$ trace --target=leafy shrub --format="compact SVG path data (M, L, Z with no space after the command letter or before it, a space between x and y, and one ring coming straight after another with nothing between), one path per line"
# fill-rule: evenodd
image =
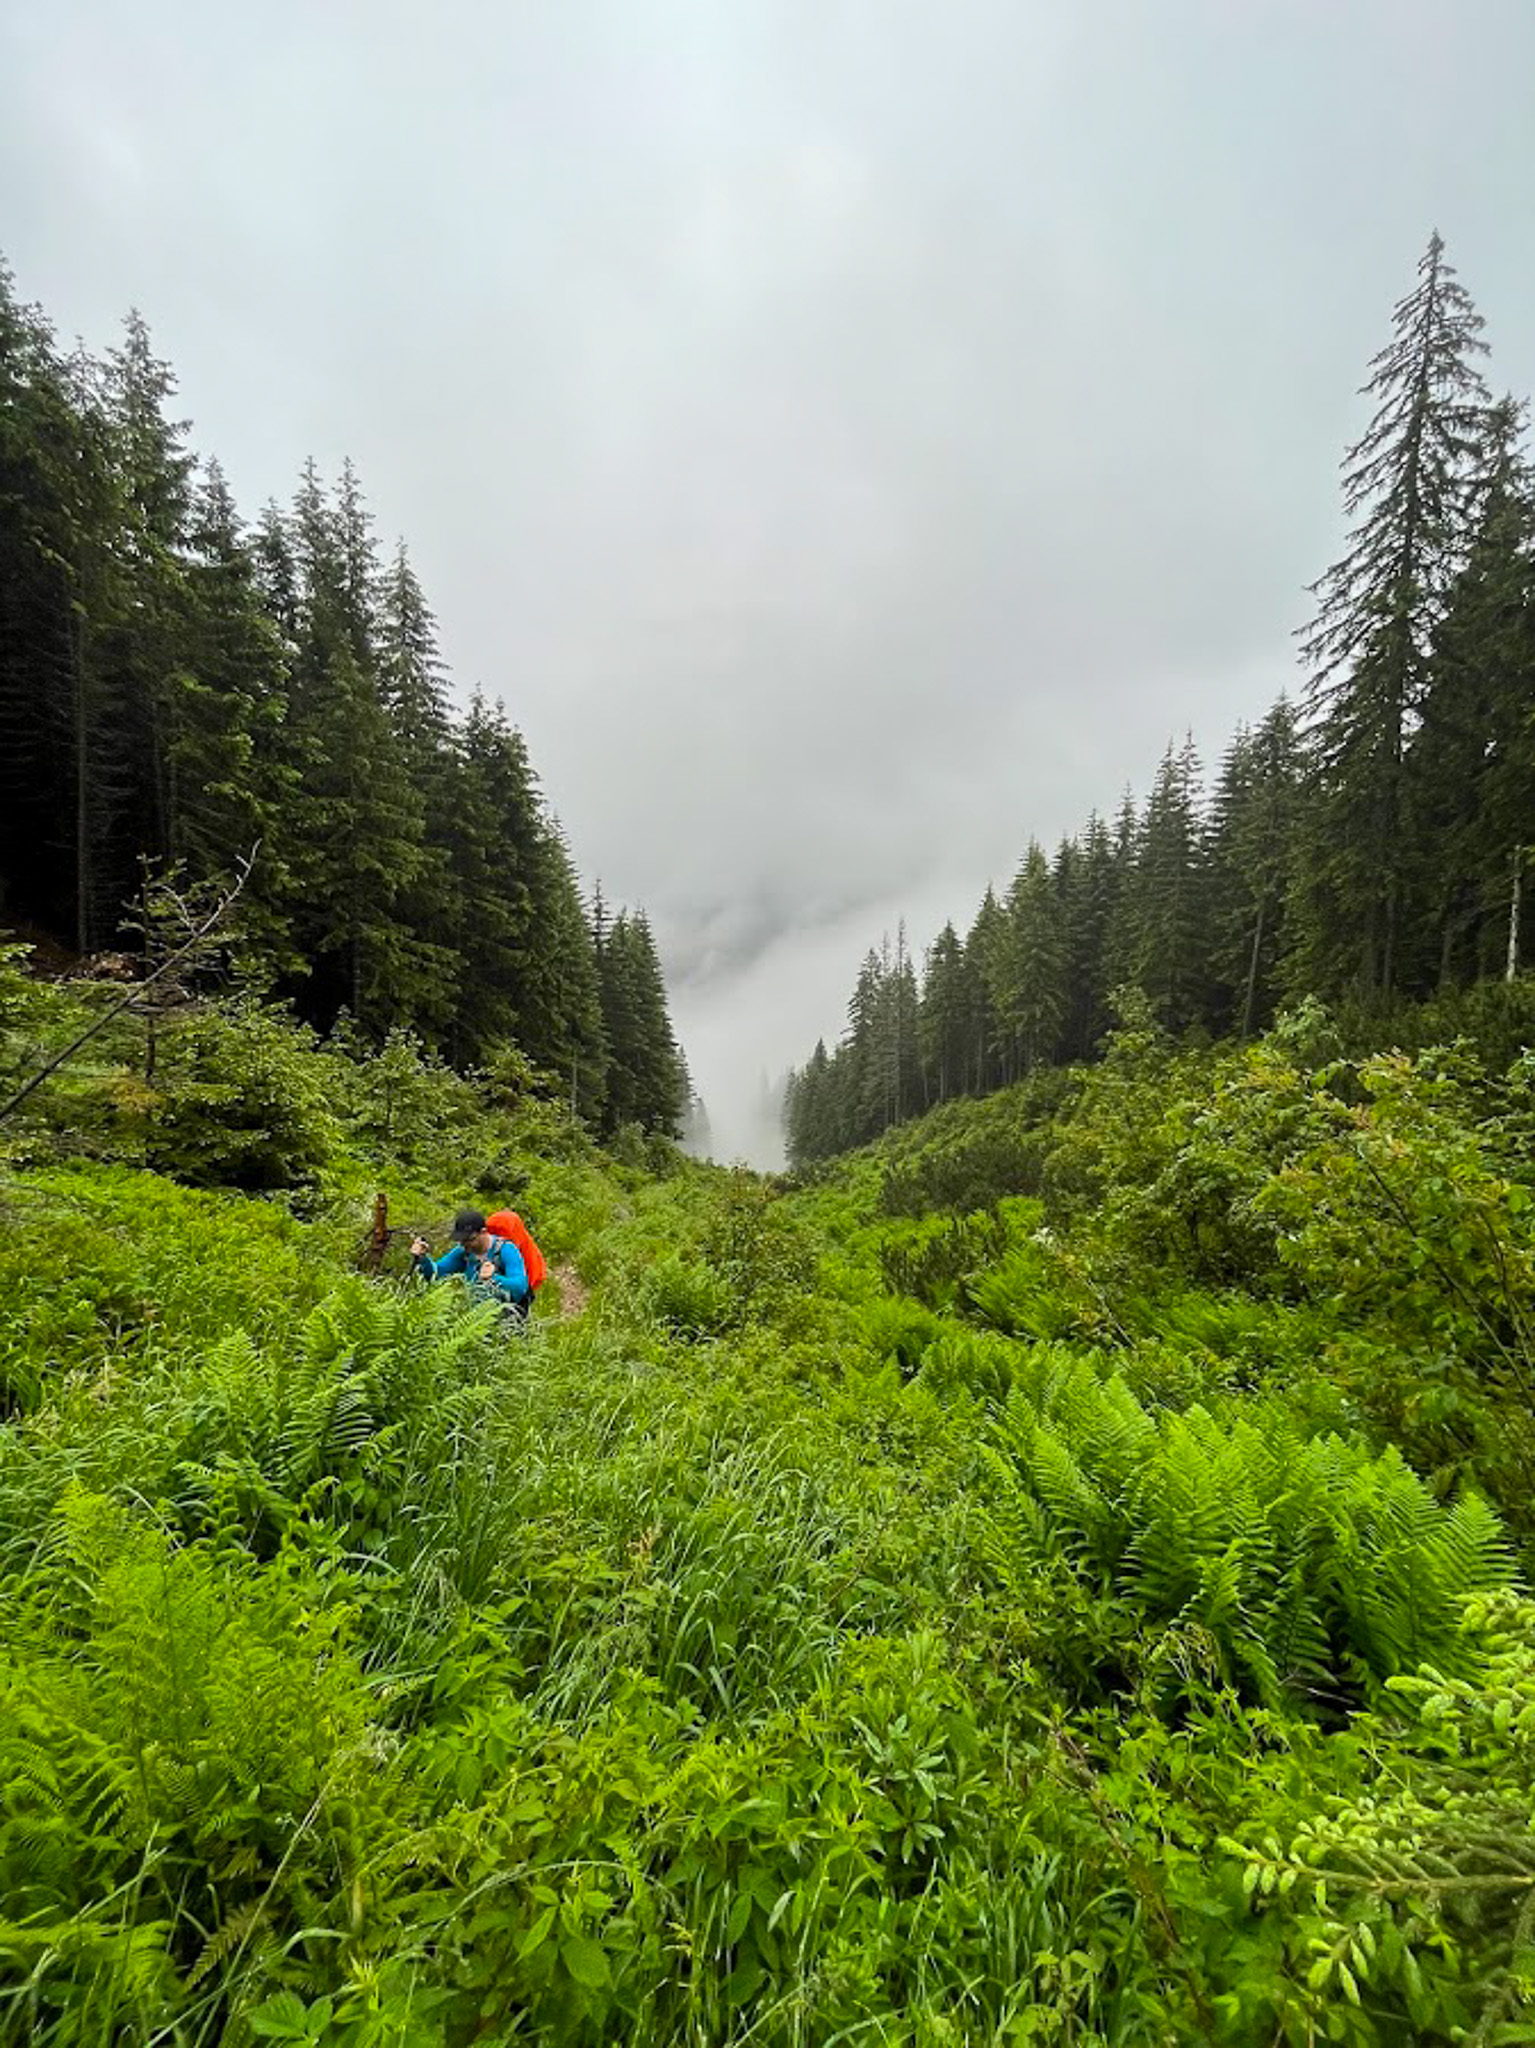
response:
M381 1046L370 1045L344 1016L333 1030L327 1047L329 1074L334 1099L343 1107L348 1134L371 1158L389 1159L414 1167L450 1164L465 1128L480 1120L480 1105L472 1084L429 1053L415 1033L393 1026Z
M935 1211L966 1213L990 1208L1007 1197L1039 1194L1049 1142L1049 1126L1078 1087L1077 1077L1066 1070L1045 1070L1031 1079L978 1101L960 1100L944 1106L914 1124L890 1133L874 1151L881 1162L879 1202L886 1215L915 1217Z
M955 1218L912 1239L886 1241L880 1248L880 1263L886 1286L894 1293L909 1294L930 1307L948 1309L955 1305L963 1281L989 1262L1001 1258L1010 1241L1006 1220L994 1214Z
M699 1238L699 1251L729 1289L741 1320L770 1312L789 1295L814 1286L813 1260L809 1243L793 1221L785 1204L756 1176L735 1168L717 1184Z
M1249 1909L1283 1945L1289 2003L1312 2024L1341 2006L1401 2013L1412 2040L1480 2039L1513 2043L1527 2032L1535 1975L1526 1936L1535 1892L1535 1852L1527 1819L1535 1799L1535 1605L1505 1590L1467 1599L1460 1627L1476 1669L1471 1679L1432 1668L1391 1678L1381 1707L1329 1742L1319 1788L1304 1755L1268 1763L1261 1773L1258 1810L1219 1845L1242 1858Z
M9 1381L13 1402L25 1411L47 1398L60 1400L64 1385L105 1374L110 1385L130 1366L142 1384L153 1369L193 1358L234 1327L262 1334L291 1327L334 1278L316 1258L303 1228L271 1203L186 1188L142 1170L105 1165L33 1176L0 1194L0 1381Z

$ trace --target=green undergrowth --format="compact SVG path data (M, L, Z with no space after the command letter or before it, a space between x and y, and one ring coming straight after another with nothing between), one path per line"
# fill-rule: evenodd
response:
M1308 1065L1293 1034L1234 1055L1188 1054L1129 1032L1091 1076L934 1118L800 1186L690 1164L659 1148L615 1164L539 1101L472 1099L412 1055L329 1086L325 1165L268 1191L208 1186L70 1147L62 1096L0 1188L0 1572L0 2042L457 2048L473 2043L1385 2043L1526 2040L1535 1972L1535 1611L1525 1596L1524 1332L1531 1277L1522 1071L1489 1077L1445 1056ZM376 1188L399 1223L441 1225L460 1199L515 1200L588 1298L565 1317L551 1289L522 1337L456 1289L413 1285L396 1239L376 1279L357 1260Z

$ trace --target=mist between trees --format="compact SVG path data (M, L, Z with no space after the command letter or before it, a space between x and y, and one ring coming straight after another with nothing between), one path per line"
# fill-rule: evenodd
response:
M1096 813L1051 856L1032 840L1007 891L988 889L966 933L946 923L917 974L904 931L864 957L839 1046L820 1044L788 1083L784 1122L791 1161L825 1158L953 1095L986 1093L1039 1069L1093 1058L1114 1018L1116 989L1139 990L1154 1021L1171 1034L1253 1035L1285 1004L1310 994L1362 1011L1376 1032L1403 1006L1522 969L1521 902L1535 808L1535 508L1524 404L1495 394L1483 372L1483 323L1435 233L1363 386L1374 416L1342 464L1343 502L1352 524L1343 555L1314 584L1298 702L1283 696L1255 727L1239 729L1211 782L1190 738L1169 746L1143 804L1127 793L1112 820Z
M693 1089L672 1030L659 960L644 911L584 903L570 852L505 706L478 693L456 714L431 612L403 542L385 562L351 463L329 489L309 462L290 507L269 504L245 526L216 460L198 462L172 409L176 381L136 311L105 358L60 353L42 310L22 303L0 265L0 923L77 958L125 943L137 952L147 879L171 869L203 884L234 873L255 849L230 962L242 986L291 1002L304 1022L328 1031L344 1013L372 1042L408 1030L460 1066L513 1042L597 1129L673 1133L689 1111Z

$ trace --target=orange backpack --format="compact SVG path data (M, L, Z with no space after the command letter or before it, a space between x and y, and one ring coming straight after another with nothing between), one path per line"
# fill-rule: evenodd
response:
M518 1248L525 1266L530 1294L535 1294L547 1277L547 1264L542 1253L517 1213L509 1210L493 1212L487 1219L487 1229L495 1235L511 1241Z

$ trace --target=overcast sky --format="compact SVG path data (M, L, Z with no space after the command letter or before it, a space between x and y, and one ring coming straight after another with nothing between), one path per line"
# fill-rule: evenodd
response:
M919 952L948 915L966 924L988 879L1008 880L1031 833L1047 844L1148 781L1169 738L1191 727L1207 761L1294 678L1291 635L1338 540L1337 460L1364 420L1356 392L1433 226L1487 320L1496 386L1535 389L1535 0L605 0L275 0L229 9L200 0L11 0L0 8L0 250L61 331L101 349L134 303L175 368L197 447L221 458L245 510L290 494L303 458L357 462L385 541L407 537L459 686L505 698L588 879L652 914L680 1031L726 1150L756 1146L745 1121L759 1080L836 1037L859 957L903 912Z

